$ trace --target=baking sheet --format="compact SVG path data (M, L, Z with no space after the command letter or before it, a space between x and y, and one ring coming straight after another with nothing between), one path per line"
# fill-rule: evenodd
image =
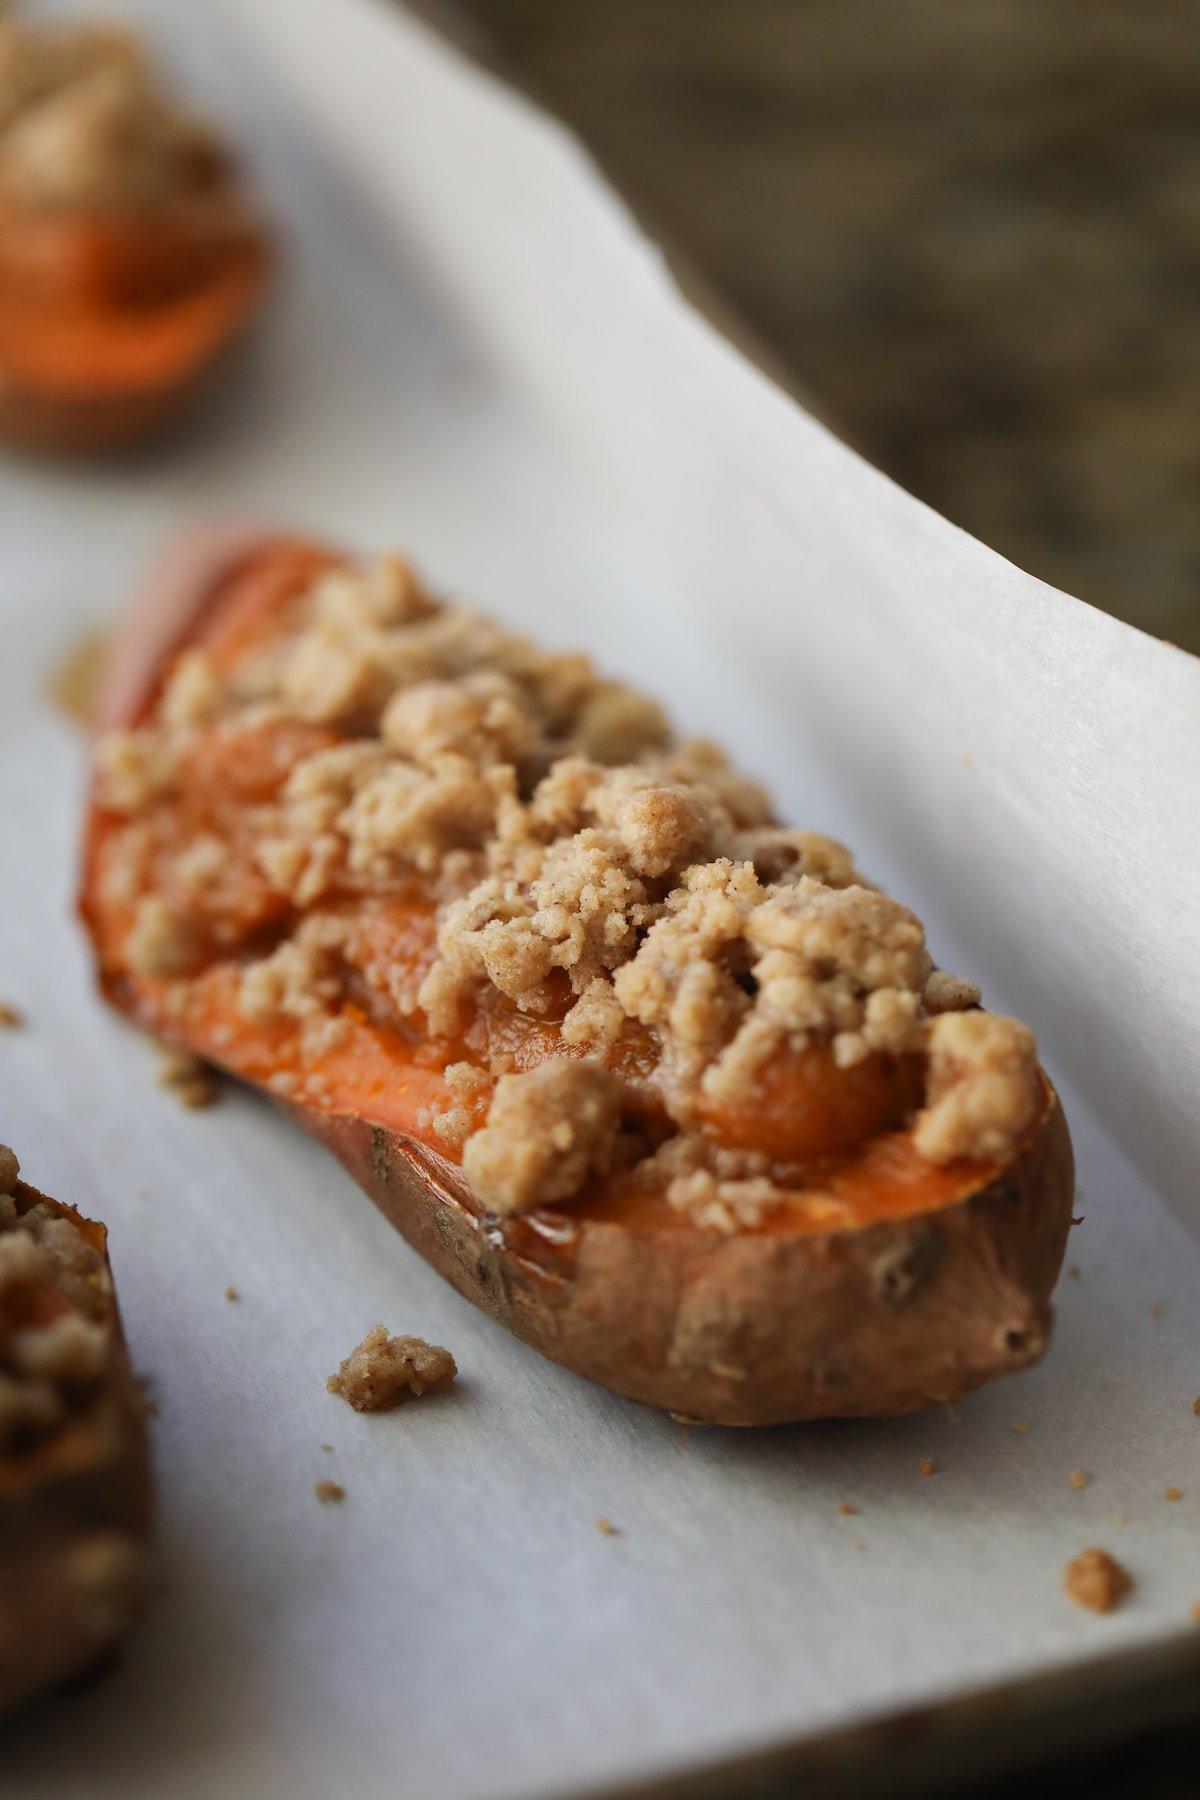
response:
M289 278L243 380L179 448L98 474L7 462L0 471L0 991L30 1022L0 1042L0 1139L15 1142L29 1178L107 1220L133 1351L158 1397L164 1596L110 1677L24 1720L0 1741L4 1795L406 1795L435 1800L562 1794L659 1774L1185 1629L1200 1589L1199 1246L1186 1227L1200 1079L1194 901L1199 690L1195 663L1029 581L889 487L755 376L674 301L658 263L566 138L373 0L305 0L247 0L229 13L164 1L139 7L239 130L290 233ZM1075 1129L1083 1195L1051 1358L946 1417L744 1434L685 1430L543 1363L443 1287L322 1153L252 1096L231 1091L211 1113L187 1113L153 1085L154 1052L96 1004L70 906L82 746L46 698L46 675L84 629L111 619L145 561L181 521L234 510L375 547L406 543L436 582L661 688L770 778L792 816L850 836L867 866L923 911L940 961L985 975L989 1002L1021 1010L1037 1024ZM377 1318L452 1346L464 1381L447 1399L371 1421L325 1396L324 1376ZM1122 1556L1139 1583L1128 1606L1105 1620L1078 1613L1059 1594L1061 1563L1093 1541ZM313 1481L343 1482L344 1505L318 1506Z

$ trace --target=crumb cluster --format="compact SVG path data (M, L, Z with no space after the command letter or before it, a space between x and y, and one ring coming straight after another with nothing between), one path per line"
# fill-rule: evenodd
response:
M7 14L0 22L0 198L13 209L27 213L139 214L161 208L190 190L217 164L219 152L209 129L169 98L135 35L119 28L82 23L33 24Z
M390 1336L383 1324L374 1327L327 1381L328 1391L345 1399L357 1412L388 1411L425 1393L447 1388L457 1376L457 1364L450 1352L412 1336Z
M59 1428L94 1394L110 1370L113 1348L111 1283L102 1257L75 1226L42 1202L18 1206L16 1195L20 1168L12 1150L0 1145L0 1453L13 1454L32 1447Z
M837 1072L880 1061L924 1067L924 1103L911 1116L916 1148L931 1161L1004 1158L1020 1140L1038 1104L1034 1038L1017 1022L979 1011L976 987L933 966L919 919L861 877L840 843L776 823L762 791L707 742L677 742L657 704L599 674L585 657L543 650L470 610L436 604L403 561L395 559L320 575L293 626L228 674L194 648L178 659L152 722L106 738L98 755L102 801L128 821L124 861L108 873L138 895L139 859L154 858L153 822L210 736L269 725L296 733L280 782L249 811L248 878L296 921L275 946L242 963L238 1008L256 1026L299 1020L310 1048L335 1042L347 996L380 1009L425 1043L474 1044L473 1060L446 1059L466 1076L431 1123L489 1209L506 1214L557 1204L631 1157L655 1158L672 1207L726 1232L754 1225L781 1195L768 1158L737 1150L709 1126L714 1113L753 1105L767 1070L781 1058L819 1050ZM219 876L222 844L208 873L202 835L135 901L124 952L140 976L180 983L220 947L202 884ZM372 951L364 907L416 888L436 905L435 929L418 956L387 959ZM506 1010L555 1032L556 1061L515 1067L511 1048L471 1035L480 1016ZM629 1058L645 1044L653 1047L652 1089L670 1135L632 1145Z
M1083 1608L1101 1613L1109 1613L1132 1588L1132 1579L1123 1566L1105 1550L1093 1547L1086 1549L1068 1563L1064 1571L1064 1591L1070 1599Z

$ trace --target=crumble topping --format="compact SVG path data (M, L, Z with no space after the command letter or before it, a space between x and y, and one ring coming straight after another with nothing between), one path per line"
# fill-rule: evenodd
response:
M131 887L156 851L137 837L170 799L202 732L281 727L299 735L279 752L278 784L247 813L253 878L293 910L281 940L242 961L238 1009L254 1024L301 1020L309 1047L334 1040L347 1000L396 1021L432 1050L447 1045L449 1104L423 1115L491 1211L513 1214L564 1201L630 1154L630 1054L648 1044L654 1067L639 1077L676 1131L660 1149L642 1134L672 1207L721 1230L751 1227L783 1193L768 1160L746 1161L705 1134L712 1109L752 1107L769 1064L782 1055L821 1048L839 1070L877 1059L910 1059L926 1071L924 1103L910 1117L916 1149L933 1162L1007 1157L1025 1132L1037 1104L1035 1042L1023 1025L978 1010L979 988L933 966L919 918L864 880L839 842L775 822L763 791L704 740L676 742L657 704L598 674L586 657L541 649L478 614L431 600L406 562L395 559L321 574L278 634L226 674L196 649L178 658L152 723L107 738L98 763L102 801L130 822L105 879ZM174 903L221 894L227 844L202 829L173 857L169 893L137 903L125 950L136 972L181 977L204 958L190 914ZM437 907L433 939L418 955L380 954L354 904L416 892ZM522 1015L557 1034L553 1060L520 1071L507 1044L470 1037L482 1009Z
M386 1326L381 1324L372 1329L327 1381L327 1390L345 1399L358 1412L390 1411L412 1398L448 1387L458 1375L457 1364L449 1351L412 1336L389 1336Z
M621 1115L621 1085L613 1074L598 1062L554 1060L523 1073L503 1075L498 1081L484 1127L468 1140L463 1156L463 1171L477 1196L488 1209L501 1215L525 1212L573 1195L591 1178L607 1173L613 1164Z
M1132 1588L1132 1578L1122 1565L1105 1550L1093 1547L1085 1550L1066 1565L1063 1578L1064 1590L1069 1598L1081 1607L1100 1613L1109 1613Z
M917 1148L932 1161L945 1162L961 1156L1000 1157L1008 1152L1030 1117L1034 1102L1035 1043L1031 1032L1017 1021L980 1011L942 1015L933 1020L928 1031L929 1068L926 1105L917 1118L914 1133Z
M7 17L0 25L0 188L11 203L28 212L138 213L164 206L194 185L198 172L214 164L217 153L210 131L169 99L134 36L116 29L73 25L35 27Z
M19 1163L11 1150L0 1145L0 1453L20 1452L63 1424L94 1391L108 1370L112 1351L110 1283L103 1259L79 1230L41 1201L20 1211L13 1194L19 1177ZM56 1304L47 1317L45 1294L53 1289Z

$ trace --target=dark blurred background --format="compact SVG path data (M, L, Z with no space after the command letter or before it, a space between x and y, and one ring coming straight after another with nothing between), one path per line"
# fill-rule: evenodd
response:
M634 205L730 300L811 408L902 484L1025 568L1174 642L1200 648L1200 0L451 0L462 20L492 44L510 73L572 122Z

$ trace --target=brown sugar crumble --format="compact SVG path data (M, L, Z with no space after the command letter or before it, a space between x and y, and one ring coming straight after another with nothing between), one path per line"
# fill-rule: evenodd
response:
M603 1515L596 1518L595 1523L596 1528L603 1536L614 1536L619 1535L619 1529L609 1517Z
M0 1029L17 1029L23 1026L25 1022L23 1013L10 1003L0 1001Z
M162 207L195 188L199 170L212 166L217 150L212 134L195 117L170 101L136 36L113 25L64 22L31 23L5 15L0 24L0 191L6 206L41 217L73 213L126 217Z
M9 1148L0 1144L0 1456L20 1455L69 1423L90 1405L111 1369L115 1343L112 1285L102 1256L80 1229L40 1200L28 1205L21 1197L19 1161ZM57 1302L47 1318L44 1297L52 1289Z
M764 793L709 742L677 739L657 703L601 675L586 657L544 650L477 613L434 600L401 558L324 570L265 649L228 671L200 648L178 656L148 724L108 734L97 750L98 797L119 828L105 878L124 906L123 960L138 978L165 983L184 1005L190 978L220 957L242 925L231 900L222 911L228 845L204 833L168 854L155 850L154 827L213 738L231 745L261 729L291 735L274 787L254 805L249 841L239 846L241 884L282 930L229 962L239 1014L256 1027L292 1026L315 1055L338 1042L352 1007L418 1038L442 1063L446 1102L421 1116L488 1210L506 1217L564 1203L607 1174L637 1169L696 1224L729 1234L754 1229L789 1192L787 1166L724 1143L711 1115L754 1104L772 1061L820 1051L835 1072L903 1065L916 1082L884 1129L908 1127L916 1153L935 1163L1008 1157L1027 1130L1041 1101L1034 1040L1023 1024L980 1010L977 986L933 965L919 918L863 879L841 843L777 823ZM415 893L434 913L421 955L388 960L371 947L370 905ZM547 1059L528 1067L480 1022L517 1016L554 1037ZM321 1102L313 1077L282 1067L270 1080L277 1092Z
M315 1482L313 1491L320 1504L328 1504L341 1502L345 1497L345 1488L338 1482L328 1479L322 1479Z
M225 1288L224 1293L224 1297L226 1301L231 1303L238 1302L240 1298L240 1294L234 1286L230 1285Z
M1176 1486L1172 1485L1168 1485L1164 1491L1164 1499L1170 1502L1176 1502L1180 1501L1184 1498L1184 1494L1182 1490Z
M843 1501L837 1504L837 1512L842 1515L848 1516L857 1515L859 1509L854 1503L847 1501Z
M934 1458L926 1457L921 1459L918 1465L918 1472L920 1476L925 1478L932 1477L938 1470L938 1464Z
M1090 1479L1086 1472L1078 1468L1074 1468L1069 1471L1066 1479L1069 1485L1077 1491L1081 1491L1087 1487Z
M1132 1590L1133 1582L1127 1571L1106 1551L1095 1547L1086 1549L1066 1565L1063 1578L1064 1592L1076 1605L1099 1613L1108 1613Z
M219 1087L215 1073L202 1059L188 1052L169 1047L163 1050L157 1075L158 1084L173 1094L183 1106L191 1110L207 1108L215 1103L219 1096Z
M390 1336L384 1325L374 1327L327 1381L327 1391L345 1399L357 1412L389 1411L415 1397L447 1388L457 1376L457 1364L450 1352L413 1336Z

